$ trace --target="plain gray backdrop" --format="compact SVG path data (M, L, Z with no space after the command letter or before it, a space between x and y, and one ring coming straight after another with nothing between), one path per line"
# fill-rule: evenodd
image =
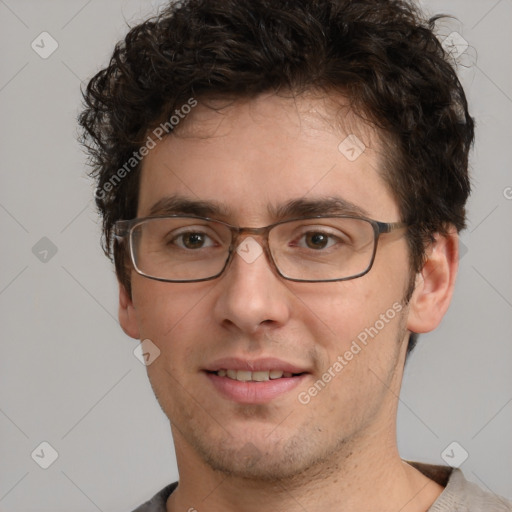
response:
M107 62L114 45L132 25L154 11L162 2L138 0L0 0L0 38L3 59L0 72L1 160L0 216L1 234L0 301L2 346L0 365L0 508L1 512L41 511L130 511L178 476L169 426L154 397L144 367L132 353L138 344L124 335L117 322L117 292L114 271L99 247L100 228L92 200L92 185L86 176L85 157L76 140L76 118L81 106L80 86ZM512 74L509 62L512 48L512 0L430 0L423 3L429 11L453 14L460 20L442 24L443 37L457 35L455 52L469 46L457 59L477 127L477 142L470 161L474 190L469 206L469 227L462 235L463 249L454 301L439 330L423 337L408 363L399 408L399 445L403 458L442 464L446 447L453 458L467 456L461 467L467 478L494 492L512 498L512 270L512 179L511 164Z

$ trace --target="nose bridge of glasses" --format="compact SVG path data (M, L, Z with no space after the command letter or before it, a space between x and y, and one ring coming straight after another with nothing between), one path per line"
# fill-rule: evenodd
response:
M235 250L246 240L250 238L256 241L265 251L267 246L268 234L270 227L260 227L256 228L250 227L243 227L235 228L232 232L232 246Z
M247 263L252 264L262 256L265 259L272 269L275 269L275 264L269 247L268 236L271 226L257 228L245 227L235 228L232 232L233 236L230 253L230 260L235 254Z

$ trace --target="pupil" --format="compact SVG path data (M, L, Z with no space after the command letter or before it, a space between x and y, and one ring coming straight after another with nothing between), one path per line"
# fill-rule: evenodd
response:
M203 239L203 235L202 234L194 233L190 233L192 234L187 234L184 238L184 245L188 248L192 248L201 247L204 241Z
M308 234L306 239L308 247L315 249L323 248L327 245L328 241L328 237L323 234L319 233L314 233L312 234Z

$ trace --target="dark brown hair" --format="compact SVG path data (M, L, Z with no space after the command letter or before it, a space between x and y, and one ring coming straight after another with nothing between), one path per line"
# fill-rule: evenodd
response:
M264 92L321 90L341 92L349 101L354 112L381 132L387 160L384 176L398 203L403 221L411 224L408 234L412 271L422 268L425 246L436 232L445 233L448 226L453 225L459 230L465 227L465 204L470 191L468 172L468 152L474 138L474 123L468 112L466 97L453 66L434 32L437 17L427 20L410 2L399 0L182 0L171 4L158 15L132 28L124 40L117 44L108 66L94 76L84 92L85 107L79 118L83 131L82 142L90 152L93 177L97 183L96 203L103 217L104 249L107 255L114 256L118 278L130 291L129 275L121 249L111 237L114 221L136 217L140 163L123 174L123 179L112 180L143 143L149 130L166 120L191 98L201 99L212 95L250 98Z

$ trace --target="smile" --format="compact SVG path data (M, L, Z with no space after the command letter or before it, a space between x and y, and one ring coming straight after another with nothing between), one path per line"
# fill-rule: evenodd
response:
M220 377L225 377L242 382L264 382L266 381L284 378L290 378L299 375L301 374L294 374L290 372L286 372L281 370L272 370L252 371L228 369L221 369L214 373Z
M224 399L241 404L264 404L285 396L307 378L310 374L304 365L293 364L289 362L274 358L261 358L256 360L228 357L213 362L202 370L215 393Z

